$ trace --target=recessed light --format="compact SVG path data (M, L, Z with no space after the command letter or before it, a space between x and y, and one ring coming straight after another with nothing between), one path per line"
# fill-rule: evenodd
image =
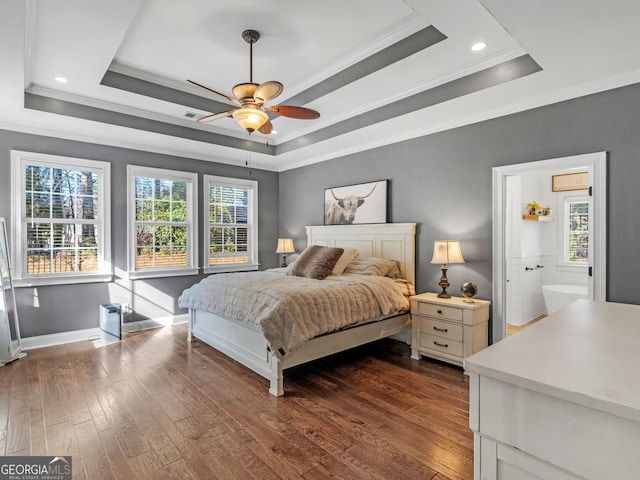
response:
M278 133L277 130L273 129L271 132L271 134L277 134Z
M64 77L60 76L56 76L55 79L57 82L62 83L66 83L69 81Z
M485 42L477 42L471 46L471 50L474 51L480 51L486 48L487 47L487 43Z

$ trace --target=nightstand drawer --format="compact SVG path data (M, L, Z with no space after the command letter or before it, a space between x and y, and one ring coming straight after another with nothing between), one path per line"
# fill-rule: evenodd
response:
M450 307L419 302L418 301L417 307L418 311L417 313L421 315L425 315L447 319L457 321L462 321L463 315L462 309L454 307Z
M463 342L428 334L423 333L420 338L421 348L437 351L455 356L462 357L463 353Z
M429 334L460 341L463 341L463 328L461 324L455 324L427 317L421 317L420 323L421 321L420 329L422 333Z

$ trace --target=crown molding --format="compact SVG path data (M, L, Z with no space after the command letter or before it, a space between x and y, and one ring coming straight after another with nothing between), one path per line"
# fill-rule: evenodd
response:
M278 166L278 158L270 159L263 165L259 159L253 158L254 168L270 171L280 172L302 167L402 141L500 117L547 105L617 88L640 82L640 71L634 72L553 92L549 94L538 95L521 102L516 102L496 108L473 114L459 117L453 120L438 123L430 126L401 131L396 134L382 136L370 135L371 141L355 146L343 148L327 153L316 155L310 154L310 149L305 149L304 159ZM238 166L244 166L244 160L239 158L224 157L217 155L208 155L186 148L169 148L148 143L143 144L99 136L76 133L60 128L55 129L35 126L34 122L24 123L0 122L0 128L26 133L131 149ZM34 86L31 90L42 93L48 91Z
M296 131L295 135L287 134L279 134L278 145L303 136L331 125L385 106L419 93L460 78L514 59L526 54L525 50L518 46L514 46L468 63L461 67L448 70L441 75L435 76L416 83L401 92L387 96L350 110L341 112L341 114L325 120L323 116L313 124Z
M302 160L288 163L279 168L277 172L281 172L322 162L412 139L461 127L553 104L634 84L640 82L640 71L592 82L546 94L539 95L520 102L516 102L493 109L459 117L455 119L408 130L402 130L393 135L370 135L371 141L336 150L332 150L330 154L322 154L315 156L309 156Z

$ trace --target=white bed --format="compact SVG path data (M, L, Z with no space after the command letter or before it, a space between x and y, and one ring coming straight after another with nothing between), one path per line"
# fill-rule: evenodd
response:
M202 310L190 309L189 342L195 337L227 355L270 381L269 393L278 397L284 394L283 381L283 371L288 368L379 339L398 334L411 328L411 321L409 312L378 321L350 328L311 339L292 354L279 360L270 350L266 340L260 332L242 324ZM396 224L339 225L329 226L307 226L307 244L334 247L353 247L357 249L361 257L377 257L396 260L405 279L415 284L415 223Z

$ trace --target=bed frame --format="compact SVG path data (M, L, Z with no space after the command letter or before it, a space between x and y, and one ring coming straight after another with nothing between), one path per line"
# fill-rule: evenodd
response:
M188 336L189 342L195 337L234 359L270 381L269 392L276 397L284 395L283 380L283 371L288 368L320 358L411 329L411 319L408 313L314 338L304 344L300 349L280 360L270 350L265 339L261 333L237 322L200 310L190 309L190 320ZM306 227L308 245L315 245L357 248L361 256L372 256L396 260L405 278L415 284L415 223L403 223L401 224L384 224L313 226Z

